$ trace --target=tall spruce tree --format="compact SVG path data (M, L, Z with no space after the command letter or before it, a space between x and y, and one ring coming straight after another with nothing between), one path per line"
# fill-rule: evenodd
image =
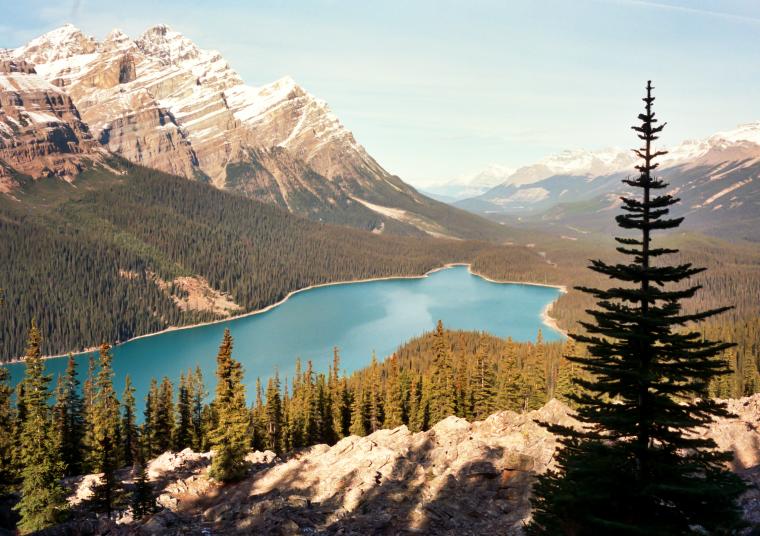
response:
M44 363L40 351L41 337L35 323L30 329L25 356L25 371L23 395L24 412L20 436L21 488L21 499L14 509L18 511L21 517L18 527L22 533L35 532L60 522L67 512L67 505L65 492L60 482L65 470L65 466L60 457L52 427L50 409L48 405L50 376L44 374Z
M134 470L135 477L133 490L131 496L131 505L134 519L140 519L154 511L156 504L152 486L148 478L147 470L142 447L137 449Z
M158 390L152 424L153 430L153 439L152 443L158 455L173 448L173 434L175 427L175 412L173 390L173 386L170 380L164 376Z
M404 424L404 399L399 367L398 358L394 353L389 359L390 368L386 383L386 389L384 411L384 418L383 427L391 429L395 428Z
M10 385L10 375L8 371L4 366L0 365L0 497L10 492L16 476L13 465L13 442L14 422L15 418L14 411L11 401L13 390Z
M241 364L232 358L233 340L229 329L225 329L223 340L218 351L216 374L217 378L216 395L214 401L214 406L217 413L217 423L211 434L211 439L214 455L210 471L210 475L217 480L224 482L239 480L245 475L246 469L245 458L247 444L249 419L245 399L245 389Z
M56 421L54 427L58 435L58 446L62 460L66 466L66 476L83 474L83 442L85 422L84 400L80 394L78 375L74 356L69 354L66 371L60 379L60 387L57 396L54 414Z
M495 411L496 405L495 370L488 356L486 347L481 343L476 350L475 363L475 370L472 389L473 393L473 417L477 419L485 418Z
M127 466L132 466L135 462L139 447L139 440L138 431L136 423L136 404L134 395L135 389L132 384L130 375L127 374L125 378L125 386L122 397L121 437L122 448L121 457L123 464Z
M174 451L181 451L192 446L192 407L190 378L181 373L177 397L177 413L176 426L174 436Z
M87 374L83 386L84 422L84 433L82 439L83 451L83 461L85 472L91 472L95 471L98 464L95 458L97 452L94 434L94 403L95 383L96 363L94 354L89 354Z
M269 379L267 384L266 395L265 424L266 429L265 440L265 448L273 451L278 454L282 452L282 444L281 440L282 428L282 405L280 397L280 383L278 371L276 369L274 377Z
M454 373L449 346L442 322L439 320L436 327L433 349L433 368L428 399L429 405L429 415L430 425L456 413L456 394L454 382Z
M194 451L199 452L204 451L207 443L206 435L206 429L204 421L204 402L207 395L202 373L200 367L196 366L195 372L191 375L189 374L191 390L191 418L192 440L192 447Z
M724 362L716 357L730 344L704 339L692 325L725 310L720 308L686 315L680 302L694 296L700 287L687 281L703 270L688 264L669 264L663 259L677 251L652 245L652 232L678 227L683 218L668 218L669 208L678 200L662 191L668 185L654 175L655 158L665 153L651 147L665 125L656 126L651 81L646 87L645 112L638 116L641 124L633 127L644 146L634 152L641 158L638 177L623 181L641 195L622 198L624 213L616 217L620 228L636 232L634 237L617 238L619 253L633 258L626 265L592 261L591 269L620 283L608 290L580 288L597 299L597 310L589 311L595 321L582 324L588 333L574 337L588 346L588 357L568 356L594 376L594 381L574 379L585 390L576 396L578 417L587 427L579 431L559 426L549 428L562 436L563 448L558 455L558 470L542 476L535 490L532 532L540 534L623 534L654 535L731 533L741 522L735 501L744 484L723 465L731 456L718 451L713 441L693 432L716 417L728 415L723 405L705 396L711 379L726 372Z
M120 463L119 455L120 443L119 429L120 413L120 404L113 386L113 375L111 349L110 344L104 343L100 346L99 357L99 367L94 386L94 428L96 471L103 473L100 483L95 490L93 501L96 508L104 512L110 517L114 509L118 488L115 473Z
M155 427L158 399L158 386L156 378L151 378L150 386L145 399L144 420L142 426L142 431L141 435L142 441L147 457L152 457L160 453L155 442Z

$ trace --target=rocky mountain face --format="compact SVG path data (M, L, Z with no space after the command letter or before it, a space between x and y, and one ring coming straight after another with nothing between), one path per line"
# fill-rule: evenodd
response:
M221 486L206 476L212 454L191 452L166 453L151 461L147 473L157 489L161 512L136 523L127 513L115 524L77 521L78 534L108 531L112 534L220 534L259 534L282 535L321 534L431 534L442 535L520 534L530 515L530 489L537 475L553 467L557 439L536 423L544 422L578 426L569 409L555 399L541 409L523 414L501 412L473 424L454 416L445 419L426 432L412 433L404 426L391 430L381 430L365 437L348 436L333 446L318 445L280 458L271 452L253 452L247 457L251 465L249 476L238 484ZM728 401L735 418L719 419L699 434L712 438L722 449L734 452L733 469L753 484L760 482L760 431L760 395ZM70 503L81 509L98 479L97 474L74 480ZM752 523L760 523L760 492L754 488L741 498L746 518Z
M23 60L0 54L0 192L9 192L18 186L18 173L35 177L52 175L71 181L81 170L85 160L97 158L97 144L70 97L38 75L33 65Z
M483 226L500 233L498 227L425 197L382 168L355 139L324 102L307 92L288 76L259 88L246 85L219 52L201 49L186 37L164 25L153 26L135 40L115 29L100 43L69 24L4 53L9 59L29 65L45 83L70 97L93 136L105 149L138 164L193 179L207 181L220 188L229 189L318 220L349 224L380 232L389 231L410 234L434 234L464 238L484 238Z
M733 130L718 133L704 140L688 141L668 149L669 154L660 159L659 173L669 184L669 192L680 198L682 202L674 208L674 214L687 217L686 224L692 228L725 237L753 238L753 228L760 215L760 121L740 126ZM562 153L568 158L552 157L541 163L517 171L503 183L480 196L461 201L456 205L478 213L518 217L525 221L575 227L590 231L606 231L614 224L609 212L619 205L619 196L628 193L621 180L635 172L633 156L614 150L595 153L578 152L575 159L570 153Z

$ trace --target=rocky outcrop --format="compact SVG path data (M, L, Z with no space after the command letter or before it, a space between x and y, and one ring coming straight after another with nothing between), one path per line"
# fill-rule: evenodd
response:
M69 181L81 171L84 156L95 154L97 145L70 97L58 88L41 78L29 62L0 55L0 164L0 191L8 191L15 187L12 170L36 178L47 176L57 176Z
M541 409L528 413L500 412L476 423L450 416L426 432L412 433L404 426L391 430L381 430L365 437L348 436L333 446L319 445L280 458L271 452L256 452L249 454L250 476L238 484L222 486L206 476L211 454L198 454L189 450L162 455L149 463L148 474L159 491L158 502L161 512L137 523L128 515L107 529L113 533L136 534L177 534L209 532L215 534L357 534L449 534L454 535L519 534L530 515L530 490L535 477L553 466L557 439L537 423L544 422L578 426L569 409L554 399ZM749 480L758 481L760 395L729 402L737 417L717 420L704 434L714 439L721 448L735 452L734 468ZM757 491L749 491L742 500L748 520L757 523L760 511ZM73 497L86 497L92 479L84 478Z

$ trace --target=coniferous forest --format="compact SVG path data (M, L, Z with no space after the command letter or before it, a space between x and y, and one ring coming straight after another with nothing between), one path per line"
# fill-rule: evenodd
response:
M546 343L538 332L536 343L519 343L482 333L445 330L439 321L437 330L409 341L383 362L373 357L369 366L349 375L341 371L340 350L335 347L332 366L326 371L314 371L310 362L297 362L293 378L281 378L275 370L270 378L258 379L255 393L245 393L242 367L234 358L234 339L227 331L217 353L216 392L208 393L200 369L183 371L176 382L167 378L155 379L144 401L136 401L128 378L123 394L114 393L110 347L103 344L86 371L78 370L72 358L64 375L55 379L45 374L40 352L41 335L35 325L29 331L25 355L27 366L25 379L12 391L6 375L0 377L0 468L5 493L17 494L21 498L16 507L22 532L31 532L67 519L69 513L60 479L94 471L104 474L86 508L91 515L108 515L129 509L138 517L155 511L155 493L144 474L146 461L166 451L215 449L211 475L219 481L234 481L246 475L244 456L249 450L270 450L280 454L319 443L333 444L347 435L366 435L380 429L406 425L413 431L426 430L449 414L476 420L502 410L522 412L542 407L552 396L572 404L571 395L579 391L571 380L584 374L562 356L577 353L574 341ZM134 467L138 477L125 483L118 480L120 467Z
M574 409L584 428L546 425L562 442L555 469L540 476L534 490L531 534L641 534L734 533L743 527L736 501L747 485L725 467L731 457L697 432L714 418L729 416L721 399L760 392L760 254L743 244L678 233L682 219L668 216L677 200L657 174L659 124L653 109L653 87L648 83L640 120L633 128L639 140L637 176L623 181L634 192L622 198L622 213L616 219L622 236L568 245L549 236L514 230L514 242L499 243L381 235L309 221L246 198L116 160L85 172L74 189L53 180L28 183L17 199L0 200L0 263L7 268L0 273L0 350L3 361L23 355L26 377L12 390L7 370L0 365L0 496L11 499L21 533L33 533L75 516L66 499L65 478L90 473L102 474L83 515L115 517L128 510L138 519L156 510L156 493L147 477L146 462L166 451L215 451L208 474L221 484L239 481L248 474L247 453L252 449L284 454L307 447L404 425L414 432L427 430L450 415L478 421L498 411L528 412L556 397ZM552 315L571 335L565 342L546 342L539 330L533 343L520 343L482 333L446 330L443 325L404 344L392 356L374 356L366 368L345 374L337 347L329 370L314 370L311 362L296 361L294 376L258 378L254 392L245 393L245 370L235 358L233 333L226 331L218 349L214 392L207 390L200 369L182 371L177 378L154 378L145 400L137 400L129 377L122 393L115 392L110 344L172 326L217 319L220 313L178 307L186 291L176 281L182 277L199 277L236 304L240 313L280 301L288 292L318 283L391 275L416 275L450 262L470 262L474 271L496 279L574 285L552 308ZM85 372L70 357L65 375L55 378L45 373L44 356L99 345ZM122 478L126 466L135 478Z
M585 259L594 258L599 248L590 242L568 243L544 234L514 230L515 240L511 245L371 234L343 227L316 224L263 204L196 183L116 160L111 162L123 175L100 167L84 173L76 190L55 180L35 181L19 194L21 202L0 198L0 261L7 269L0 271L4 299L0 306L0 361L22 356L29 324L34 318L43 337L43 356L96 347L103 341L114 343L169 327L216 319L219 315L209 311L181 309L175 302L185 291L171 282L175 277L191 275L204 277L212 287L228 295L243 313L274 303L293 290L320 283L392 275L418 275L449 262L471 262L474 271L495 279L569 285L599 286L605 278L584 268ZM726 396L757 391L760 360L760 301L760 255L752 247L694 235L672 233L663 239L667 246L679 249L678 260L705 266L708 270L694 276L704 289L683 304L687 311L732 304L735 308L699 326L705 333L738 343L736 347L721 354L734 374L714 387L716 395ZM550 313L564 330L578 330L594 300L572 288L555 303ZM616 261L613 243L605 238L598 239L610 244L604 260ZM540 241L542 250L519 243Z

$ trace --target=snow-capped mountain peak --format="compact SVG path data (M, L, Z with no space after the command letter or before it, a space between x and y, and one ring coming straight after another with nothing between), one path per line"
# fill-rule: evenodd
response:
M198 58L203 52L188 38L163 23L149 28L135 41L137 45L145 54L160 60L163 64L178 64ZM219 54L213 51L209 51L204 55L213 56Z
M48 63L78 55L92 53L97 49L97 43L94 38L85 35L77 28L69 23L44 34L34 39L25 45L13 51L13 57L22 58L33 64Z

